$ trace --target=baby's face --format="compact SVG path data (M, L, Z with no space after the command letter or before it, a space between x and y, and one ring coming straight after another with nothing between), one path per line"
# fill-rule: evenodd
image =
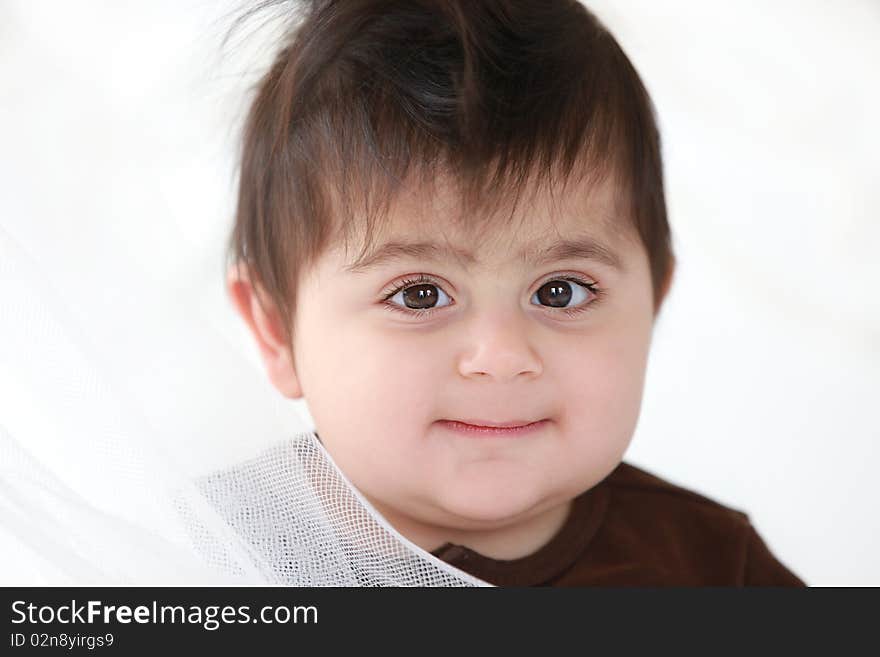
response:
M345 270L359 251L330 250L301 283L295 329L296 376L323 443L347 476L394 524L469 530L496 529L559 505L596 484L620 462L637 425L653 323L652 289L646 253L637 241L613 235L602 221L623 222L612 206L613 177L591 192L556 196L552 223L549 204L528 208L529 221L516 230L481 243L468 242L443 222L442 198L432 199L433 207L410 195L392 207L392 228L373 245L389 242L435 242L473 252L473 262L439 251L386 259L361 272ZM491 436L460 433L445 426L442 420L545 421L541 427L523 435ZM565 256L539 262L533 255L559 241L588 237L605 246L610 258ZM601 297L571 278L601 289ZM526 261L518 253L530 247Z

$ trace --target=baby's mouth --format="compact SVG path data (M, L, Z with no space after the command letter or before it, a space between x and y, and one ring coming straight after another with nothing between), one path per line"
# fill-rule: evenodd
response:
M480 419L456 420L443 419L438 421L440 425L455 432L473 435L492 436L507 436L520 435L538 430L548 423L548 419L534 421L518 420L503 422L494 422Z
M460 420L443 420L445 421L456 422L482 428L513 428L527 426L541 420L516 420L500 422L494 422L489 420L471 419L462 419Z

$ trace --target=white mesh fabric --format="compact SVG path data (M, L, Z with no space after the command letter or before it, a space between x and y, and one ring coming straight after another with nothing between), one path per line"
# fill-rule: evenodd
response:
M349 483L312 432L299 432L279 444L253 449L254 453L229 466L196 475L178 465L174 447L189 439L183 429L161 442L139 409L150 400L133 399L117 386L107 364L114 354L103 354L36 264L0 226L0 426L0 585L120 585L282 584L320 586L461 586L488 585L428 554L395 531ZM253 436L241 436L241 443L259 445Z
M254 562L259 564L268 582L303 586L345 585L352 586L449 586L486 584L437 559L408 541L388 525L342 474L313 433L300 434L235 467L200 479L197 487L228 524L254 551ZM198 541L209 562L223 555L209 540Z

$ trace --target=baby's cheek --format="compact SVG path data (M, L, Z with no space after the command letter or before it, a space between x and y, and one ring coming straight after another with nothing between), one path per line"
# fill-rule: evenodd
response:
M595 352L583 359L579 367L573 367L565 385L566 389L573 392L566 395L565 419L569 431L585 440L616 443L629 439L634 430L640 407L644 380L644 369L640 355L634 358L632 352L628 353L610 351Z
M317 359L313 367L323 369L319 375L323 385L316 388L317 398L308 402L316 424L331 435L346 454L340 458L351 462L354 469L381 472L394 470L394 462L402 459L415 435L424 434L436 410L436 385L417 362L396 350L378 343L360 344L356 339L340 345L323 359Z

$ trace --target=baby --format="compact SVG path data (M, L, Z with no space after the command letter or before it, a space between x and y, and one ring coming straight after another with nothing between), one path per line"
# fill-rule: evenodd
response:
M665 206L660 141L651 100L626 54L596 18L576 0L423 0L397 1L313 1L260 82L244 130L237 216L230 242L229 293L258 344L270 380L285 397L306 400L322 443L347 477L401 535L443 560L490 583L502 585L805 585L772 555L745 515L622 461L638 420L653 326L670 286L675 264Z

